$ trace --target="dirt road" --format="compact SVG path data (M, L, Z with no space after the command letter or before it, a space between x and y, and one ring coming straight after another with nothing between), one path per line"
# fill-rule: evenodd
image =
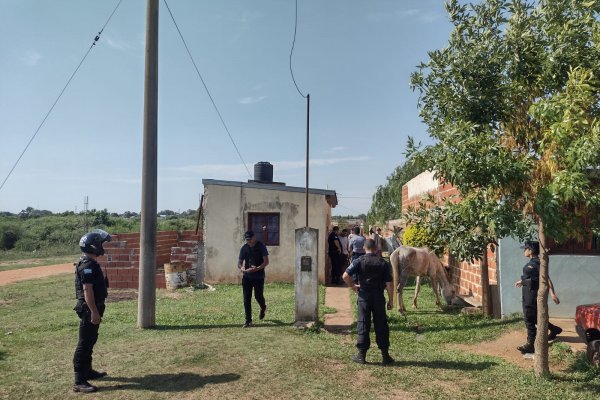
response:
M73 273L74 270L73 263L62 264L45 266L26 268L4 271L0 271L0 286L24 280L40 278L67 273Z

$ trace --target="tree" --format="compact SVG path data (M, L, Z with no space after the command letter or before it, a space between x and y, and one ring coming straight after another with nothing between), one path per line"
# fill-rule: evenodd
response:
M423 162L407 162L397 167L389 177L388 175L386 184L378 186L372 200L371 206L366 218L368 223L374 225L383 224L392 219L400 218L402 211L402 186L423 171Z
M538 330L534 368L537 377L549 376L547 334L548 312L548 237L559 241L589 233L586 229L599 229L597 210L600 206L600 190L593 180L600 164L599 91L600 63L600 3L596 1L570 0L541 0L531 4L523 0L485 0L477 4L462 5L456 0L450 0L446 7L454 29L445 48L430 52L428 61L421 64L411 78L412 87L420 93L419 106L421 115L437 143L424 150L428 167L437 171L438 176L459 188L464 202L472 201L470 209L455 210L471 232L492 227L515 232L516 227L510 227L517 212L537 225L541 251L540 286L538 293ZM581 228L581 218L593 218L592 228Z

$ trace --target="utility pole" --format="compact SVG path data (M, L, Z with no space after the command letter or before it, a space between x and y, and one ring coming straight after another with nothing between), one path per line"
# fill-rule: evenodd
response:
M146 44L145 61L144 119L143 146L142 191L140 243L139 288L137 326L142 329L155 327L156 284L155 280L156 268L157 218L157 122L158 100L158 44L159 0L147 0Z
M84 234L88 232L88 223L87 219L88 205L88 195L84 196Z

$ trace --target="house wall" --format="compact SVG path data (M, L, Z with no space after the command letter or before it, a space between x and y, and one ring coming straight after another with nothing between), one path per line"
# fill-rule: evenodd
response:
M432 171L427 171L420 174L404 185L402 192L403 199L402 203L403 213L410 207L419 207L419 202L428 194L433 195L435 202L440 203L447 197L460 195L458 189L449 184L441 182L434 178ZM450 259L446 256L442 261L450 267L450 280L453 284L458 294L470 303L474 305L481 305L482 301L481 266L479 261L471 262L459 261ZM490 285L497 285L497 277L496 254L488 248L488 263L489 281ZM460 201L457 196L456 201Z
M237 268L237 263L240 247L244 244L243 235L248 225L247 212L280 212L280 246L267 246L270 264L266 269L266 282L294 282L295 272L295 229L305 226L305 194L300 192L279 191L230 185L221 185L205 184L204 223L205 256L204 260L205 280L209 282L221 282L240 283L242 277ZM309 194L309 225L319 230L318 246L319 256L317 262L319 281L324 283L325 275L325 255L327 231L331 210L323 194Z
M591 255L549 255L549 274L554 286L556 293L560 300L560 304L556 305L549 298L549 313L551 317L560 318L574 318L576 305L600 302L600 257ZM499 268L499 280L501 303L501 312L503 316L508 316L513 313L522 312L521 301L521 289L514 288L514 283L520 279L523 268L527 261L523 254L523 250L519 248L520 243L511 238L504 238L500 241L499 252L499 264L503 267Z

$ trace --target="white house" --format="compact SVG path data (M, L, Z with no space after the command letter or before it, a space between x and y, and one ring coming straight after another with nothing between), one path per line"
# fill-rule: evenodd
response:
M294 282L295 270L295 229L304 227L306 222L305 206L306 202L305 188L287 186L282 183L272 182L272 165L271 174L264 179L244 182L204 179L204 201L203 205L204 225L204 255L202 268L206 282L241 282L241 275L237 268L237 263L239 251L244 242L243 235L250 228L267 247L270 262L266 270L266 282ZM337 205L336 191L331 190L309 189L309 226L318 229L318 258L317 263L319 282L325 282L326 248L332 209ZM258 172L255 165L255 179Z

